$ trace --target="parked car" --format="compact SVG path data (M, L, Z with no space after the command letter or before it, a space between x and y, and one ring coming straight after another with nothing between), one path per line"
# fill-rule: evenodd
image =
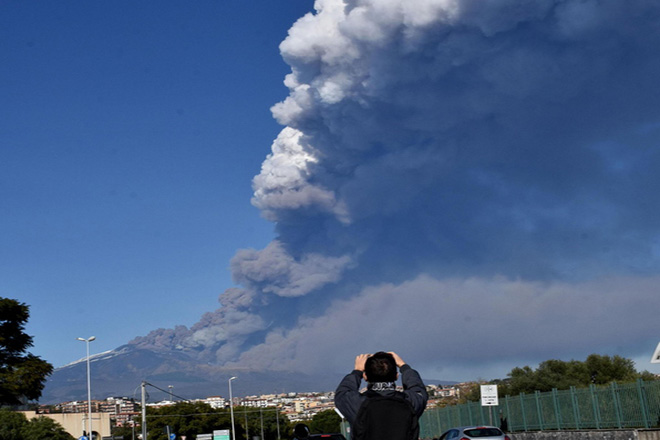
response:
M470 426L466 427L457 427L449 429L442 434L439 440L476 440L474 439L483 440L511 440L511 438L498 428L493 426Z

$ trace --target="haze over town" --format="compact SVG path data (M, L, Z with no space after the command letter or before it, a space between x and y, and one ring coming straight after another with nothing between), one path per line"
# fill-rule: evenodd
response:
M540 0L316 0L183 3L165 0L157 5L126 2L6 3L0 6L0 46L5 57L0 163L3 205L0 293L31 305L29 333L35 336L34 352L59 367L83 356L85 347L74 339L95 335L94 352L107 351L129 342L135 347L193 352L205 362L235 368L312 372L348 372L357 353L394 349L426 377L455 381L502 377L513 367L552 359L582 359L592 352L634 358L639 370L660 371L648 362L658 340L659 281L660 91L660 4L654 1L621 2Z

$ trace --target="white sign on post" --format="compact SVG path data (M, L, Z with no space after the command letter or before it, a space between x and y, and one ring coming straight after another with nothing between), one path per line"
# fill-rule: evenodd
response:
M498 406L498 393L496 385L481 385L481 406Z

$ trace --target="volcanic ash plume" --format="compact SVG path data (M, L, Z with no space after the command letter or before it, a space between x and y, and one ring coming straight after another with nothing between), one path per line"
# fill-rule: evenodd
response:
M634 350L656 320L648 311L660 309L657 289L660 197L658 138L660 130L660 3L655 1L539 0L317 0L314 13L297 20L280 48L292 71L284 80L291 94L271 110L284 127L254 180L254 205L276 225L277 238L263 250L239 250L230 265L239 286L220 295L221 307L175 339L178 346L198 351L215 363L252 368L346 371L354 354L377 349L400 350L428 370L459 367L474 362L474 347L480 347L481 362L535 358L541 345L559 355L587 352L602 343ZM633 324L613 331L613 313L635 316Z

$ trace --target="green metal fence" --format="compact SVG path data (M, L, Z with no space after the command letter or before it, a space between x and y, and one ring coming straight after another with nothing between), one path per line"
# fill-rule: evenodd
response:
M500 424L500 416L506 417L509 431L561 430L568 429L601 429L648 428L660 426L660 381L645 381L639 380L635 383L621 384L612 383L607 386L591 386L587 388L579 388L572 387L568 390L553 390L549 392L508 396L499 399L499 406L484 407L478 402L471 402L460 405L427 409L420 419L420 438L435 438L449 428L458 426Z

